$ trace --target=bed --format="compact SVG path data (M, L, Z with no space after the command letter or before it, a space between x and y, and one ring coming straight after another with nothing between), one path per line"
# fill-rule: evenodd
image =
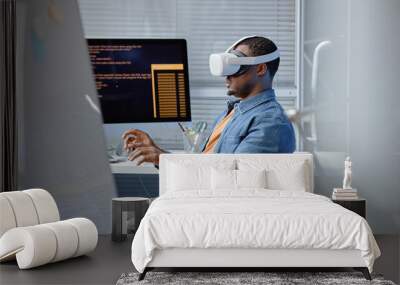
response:
M366 278L370 280L374 261L379 256L380 252L369 226L364 218L332 202L329 198L313 193L313 162L312 155L308 153L288 154L164 154L160 156L160 197L154 200L141 222L132 244L132 261L136 269L141 273L138 279L143 279L147 271L154 268L189 267L232 267L240 269L259 267L351 267L362 271Z

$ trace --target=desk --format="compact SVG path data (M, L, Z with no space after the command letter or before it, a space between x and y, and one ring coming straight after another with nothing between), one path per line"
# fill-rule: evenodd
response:
M135 162L127 160L126 161L126 157L113 157L122 162L110 163L111 169L113 174L157 174L158 176L158 169L151 163L144 163L138 166ZM174 153L185 153L185 151L181 150L172 150L169 152Z
M144 163L141 165L136 165L136 162L128 161L122 161L124 162L110 163L111 169L113 174L158 174L158 169L151 163Z
M110 163L111 170L113 174L117 190L118 197L140 197L153 198L159 196L159 175L158 177L159 170L151 163L144 163L138 166L135 162L127 160L123 157L113 157L121 162ZM182 150L173 150L172 153L186 153Z

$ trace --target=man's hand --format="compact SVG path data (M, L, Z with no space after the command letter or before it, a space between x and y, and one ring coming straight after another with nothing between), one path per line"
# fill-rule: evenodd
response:
M127 159L132 161L138 158L137 162L138 166L144 162L148 162L153 163L157 165L159 164L159 154L167 152L158 147L147 133L143 131L135 129L125 131L122 137L124 144L124 148L129 154Z
M145 146L153 146L157 147L153 140L151 138L146 132L137 129L133 129L125 132L122 136L122 138L124 142L123 146L126 151L129 152L133 151L136 147Z
M133 152L128 155L128 160L132 161L136 159L137 165L139 165L143 163L144 162L148 162L153 163L156 165L160 164L159 163L159 156L161 153L165 153L166 152L157 147L153 146L144 146L140 147L137 147Z

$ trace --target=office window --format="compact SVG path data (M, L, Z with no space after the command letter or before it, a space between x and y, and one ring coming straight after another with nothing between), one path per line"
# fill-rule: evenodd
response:
M124 0L79 0L79 3L85 36L93 38L185 38L188 43L189 71L191 94L192 121L205 120L210 124L223 108L227 99L224 78L212 77L209 71L208 64L209 54L213 52L222 52L240 37L254 34L268 37L277 44L281 52L281 63L275 79L275 87L278 95L278 99L285 108L295 108L298 103L298 75L297 44L298 36L297 32L296 9L299 1L293 0L204 0L200 1L192 0L148 0L144 1Z

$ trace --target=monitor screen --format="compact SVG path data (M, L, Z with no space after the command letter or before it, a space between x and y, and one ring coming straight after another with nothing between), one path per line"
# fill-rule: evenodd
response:
M98 95L101 106L104 123L162 122L175 121L191 121L187 51L185 39L88 39L88 47L95 78Z

